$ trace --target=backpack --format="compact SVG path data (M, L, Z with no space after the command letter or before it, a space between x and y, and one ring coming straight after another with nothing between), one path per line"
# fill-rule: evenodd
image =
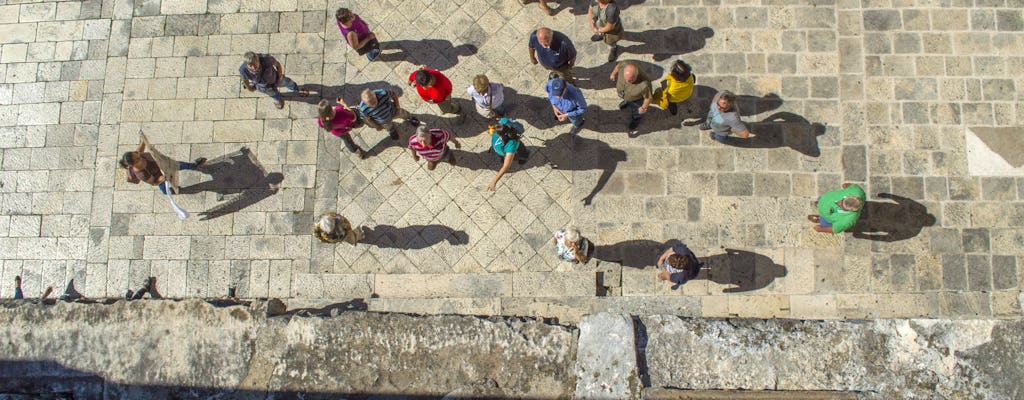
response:
M525 128L522 123L516 121L509 118L501 118L499 121L500 128L502 129L502 133L506 135L510 140L520 140L525 131Z

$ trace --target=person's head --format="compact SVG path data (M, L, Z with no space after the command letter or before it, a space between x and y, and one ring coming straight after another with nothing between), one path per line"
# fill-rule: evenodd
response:
M565 80L559 77L551 79L551 95L558 97L562 97L566 89L566 84Z
M596 0L598 3L602 5L606 5L612 1L613 0Z
M735 94L729 91L723 91L719 99L717 104L718 110L723 112L728 111L734 108L737 98Z
M369 89L365 89L361 92L360 97L361 101L370 107L377 107L378 103L377 97L373 91Z
M430 73L423 69L419 69L415 74L414 78L415 82L418 86L425 87L430 87L434 85L435 81L434 77Z
M432 145L432 137L428 128L424 123L418 126L416 133L417 141L424 146L428 146Z
M144 160L138 152L132 151L127 152L123 153L122 157L119 161L120 167L127 169L138 164L144 163Z
M336 224L336 218L326 214L321 216L317 222L317 226L321 231L326 232L333 232L335 228Z
M499 123L495 132L503 142L507 142L519 139L520 136L518 131L513 127L507 124Z
M581 238L579 231L575 228L567 228L564 235L564 240L568 243L577 243Z
M542 27L536 30L536 35L538 42L542 47L546 48L550 48L552 43L552 37L553 35L551 29L544 27Z
M337 21L345 25L349 24L354 18L352 11L346 8L339 8L336 12L335 16Z
M672 69L670 73L673 78L679 81L686 81L690 76L692 72L691 68L688 64L681 60L677 60L674 64Z
M860 210L863 205L863 203L859 198L855 197L846 197L841 201L841 206L844 210L849 211L856 211Z
M474 90L478 93L482 95L487 93L489 89L489 79L485 75L481 74L480 75L476 75L473 79L472 83Z
M331 128L330 121L334 118L335 112L333 108L329 102L325 98L319 102L317 106L318 116L325 130L330 130Z
M671 267L678 270L685 270L690 268L692 266L690 265L691 261L690 258L678 253L674 253L669 256L666 260L667 264Z
M638 71L637 66L631 63L627 63L623 68L622 73L623 77L627 82L631 83L635 83L638 79Z
M247 51L243 56L243 60L247 68L251 71L258 71L260 68L260 64L258 56L253 51Z

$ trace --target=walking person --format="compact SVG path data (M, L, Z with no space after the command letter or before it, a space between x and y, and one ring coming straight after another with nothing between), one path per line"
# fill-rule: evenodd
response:
M556 253L561 260L576 263L585 264L588 262L593 249L592 243L581 235L577 229L573 228L557 230L554 234L553 242L556 247L555 249Z
M634 61L623 61L618 63L611 73L610 79L616 82L616 92L622 100L619 106L620 110L629 107L631 116L628 131L630 135L635 134L638 127L652 100L652 88L650 80L645 72Z
M827 192L811 205L817 206L818 214L807 215L808 220L815 224L814 230L818 232L838 234L852 228L856 223L866 202L866 195L864 191L859 185L844 182L842 189Z
M373 61L381 54L380 44L373 32L371 32L367 24L356 14L347 8L339 8L335 15L338 27L348 45L355 50L360 55L365 55L369 61Z
M283 67L274 57L268 54L259 54L249 51L243 55L243 63L239 68L239 73L243 86L249 91L257 90L268 95L274 99L276 108L281 109L285 106L277 87L285 87L303 97L308 95L308 91L299 88L297 84L285 75Z
M140 129L139 133L140 142L135 150L123 153L119 163L127 172L126 181L135 184L142 182L155 186L162 194L166 195L173 209L180 219L187 219L189 214L176 203L172 194L177 193L178 183L177 174L179 170L197 170L206 163L206 158L198 158L193 162L182 162L176 161L162 154L149 144L148 139Z
M461 123L464 117L460 105L452 100L452 84L448 78L439 71L423 67L413 72L409 77L409 84L415 86L417 92L423 100L429 103L436 104L444 114L457 114L457 122Z
M667 109L671 115L677 115L679 103L684 102L690 98L693 92L696 78L692 73L691 66L681 60L677 60L670 71L661 82L660 88L655 91L654 97L662 109Z
M486 118L491 119L505 117L504 96L504 85L494 82L490 82L486 75L481 74L474 77L471 85L467 87L467 93L473 98L477 112Z
M506 118L502 118L497 127L493 126L488 126L491 133L491 150L502 159L502 165L488 186L487 191L495 191L498 182L511 166L512 161L518 157L518 162L520 165L525 164L530 154L521 141L522 134L524 133L524 127L520 123Z
M572 73L577 53L575 47L569 38L564 34L545 27L541 27L533 32L530 37L528 47L529 57L532 64L538 64L549 70L570 81L574 81Z
M156 277L149 277L144 280L142 287L138 290L134 292L130 289L126 291L125 299L130 301L142 299L143 296L148 293L151 299L163 299L162 295L156 290Z
M569 135L577 134L582 128L585 121L584 116L587 106L585 99L581 90L563 79L556 76L549 80L545 87L556 118L560 122L568 120L572 126Z
M659 269L657 276L658 280L666 280L678 284L680 284L696 277L699 273L701 264L693 252L684 244L680 243L669 248L659 257L657 265Z
M344 103L343 99L339 96L336 100L338 104L333 106L325 99L318 102L318 125L323 129L342 140L346 148L351 152L355 154L361 159L366 159L366 152L358 146L354 141L351 136L353 128L357 127L359 122L357 114L351 110L349 106Z
M609 47L608 62L614 62L617 58L619 52L619 48L616 43L621 40L624 30L620 16L620 9L614 0L592 0L588 10L588 17L590 21L590 26L593 33L591 40L595 42L602 41Z
M24 299L24 295L22 287L22 279L20 275L15 277L15 290L12 298L16 300L20 299ZM46 300L53 292L53 286L47 286L41 294L37 302Z
M365 89L360 93L361 101L358 107L359 114L363 122L367 125L379 131L386 129L391 139L396 140L400 139L397 127L394 123L394 118L404 115L399 102L399 95L393 91L384 89L377 89L375 90Z
M442 129L428 129L424 123L418 126L417 133L410 137L408 146L414 160L418 162L421 157L427 161L427 166L428 170L434 170L437 164L446 159L452 166L456 166L456 160L448 146L449 141L457 148L461 148L461 143L447 131Z
M699 126L699 130L710 130L710 137L715 140L724 144L728 142L728 137L733 133L742 138L751 138L755 136L740 119L740 112L736 103L737 99L736 95L727 90L722 90L715 95L710 106L708 114L705 122Z
M547 4L547 0L537 0L537 2L539 6L547 15L552 16L556 13L550 8L551 7ZM528 0L519 0L521 4L525 5L526 3L527 5Z
M313 230L313 234L316 238L325 243L332 243L345 242L354 245L363 239L362 229L353 229L352 225L345 217L333 212L326 212L314 223Z

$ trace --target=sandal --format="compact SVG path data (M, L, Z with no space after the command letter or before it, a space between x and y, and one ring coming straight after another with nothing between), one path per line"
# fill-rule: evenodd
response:
M284 103L283 101L279 101L275 103L275 107L278 109L283 109L284 107Z
M816 223L820 223L820 217L817 215L808 215L807 218L810 222Z
M353 153L355 154L361 159L366 159L367 157L366 153L362 149L358 149Z

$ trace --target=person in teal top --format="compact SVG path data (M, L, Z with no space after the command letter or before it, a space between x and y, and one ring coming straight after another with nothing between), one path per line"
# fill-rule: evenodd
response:
M491 148L497 155L503 159L503 164L488 186L487 190L492 191L496 191L496 185L499 180L507 171L510 167L513 160L518 156L519 158L519 164L524 164L530 154L522 143L520 139L525 130L522 124L508 118L501 118L498 125L492 129Z
M840 233L852 228L856 223L866 202L866 195L863 189L856 184L844 183L841 189L828 192L820 197L815 205L820 213L816 215L808 215L808 219L815 224L814 229L819 232Z

